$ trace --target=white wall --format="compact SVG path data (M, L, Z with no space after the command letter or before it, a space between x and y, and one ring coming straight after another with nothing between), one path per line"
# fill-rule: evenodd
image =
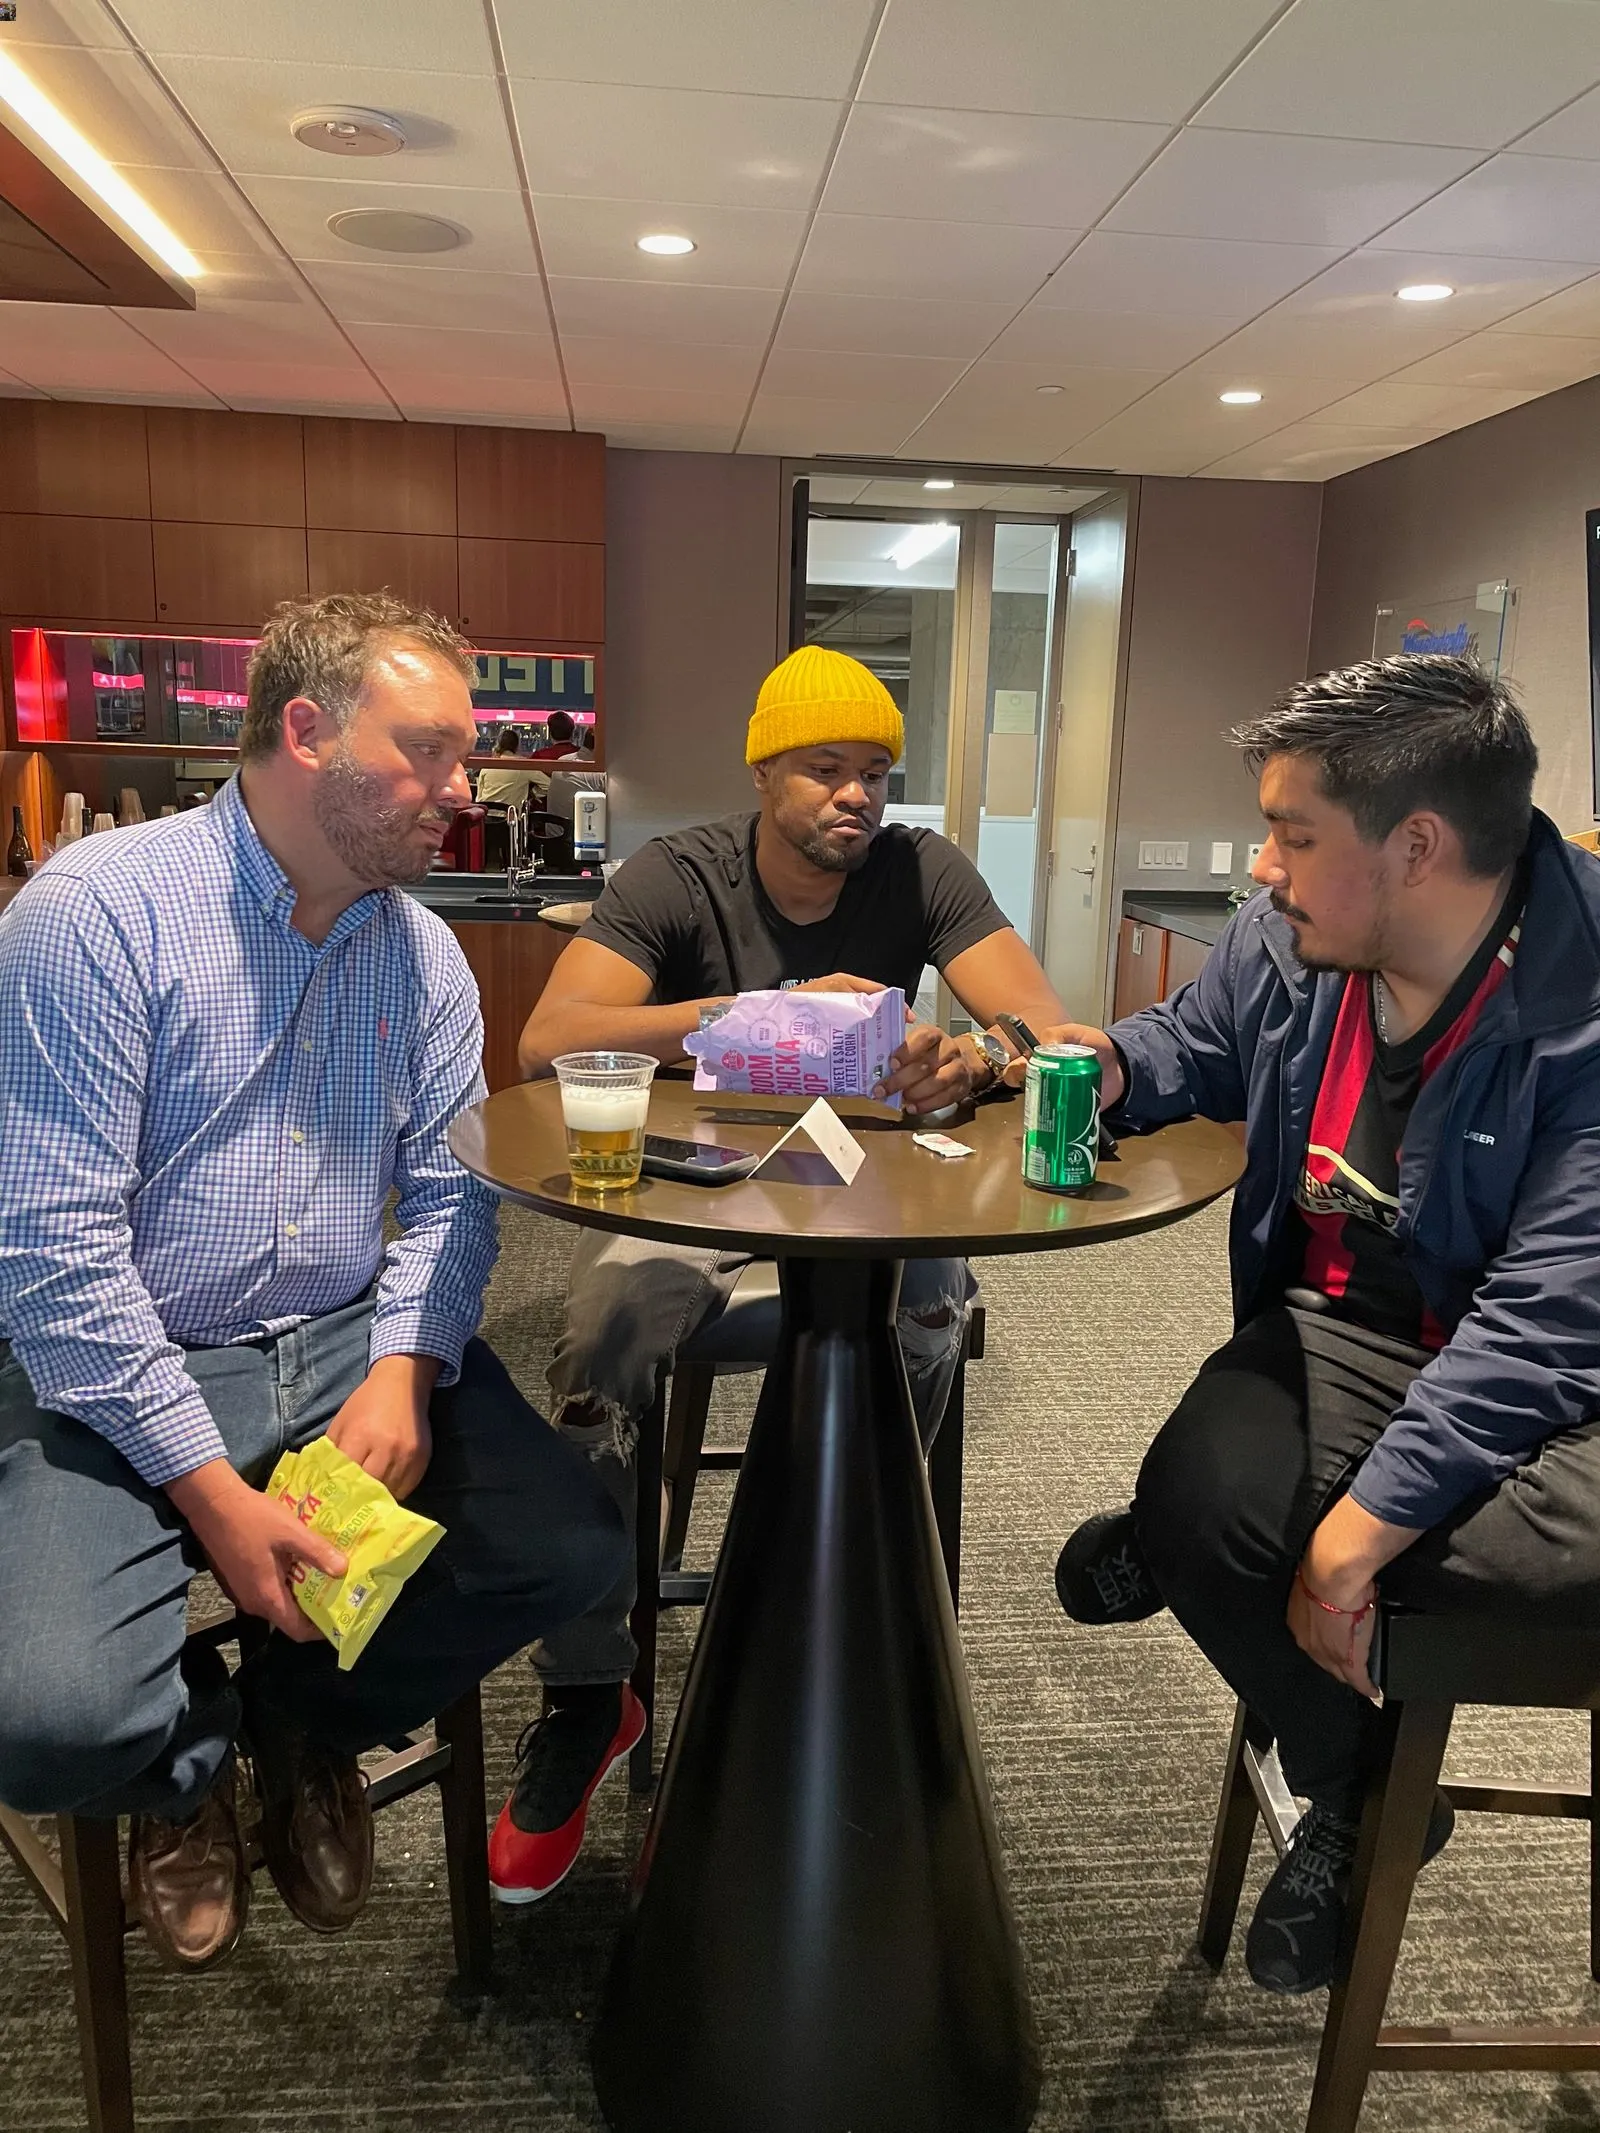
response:
M1262 835L1253 779L1225 735L1232 725L1262 712L1278 691L1305 677L1321 509L1321 488L1311 484L1146 477L1142 482L1133 562L1132 606L1121 756L1113 912L1127 887L1224 888L1247 879L1247 845ZM1181 871L1140 871L1137 845L1147 839L1188 842L1189 866ZM1213 839L1233 844L1232 876L1212 877L1207 867Z
M1518 591L1516 634L1507 673L1520 691L1541 751L1537 801L1569 832L1594 821L1585 558L1585 511L1600 504L1600 379L1591 379L1343 477L1327 485L1311 654L1313 671L1370 657L1375 608L1396 601L1426 602L1506 577Z

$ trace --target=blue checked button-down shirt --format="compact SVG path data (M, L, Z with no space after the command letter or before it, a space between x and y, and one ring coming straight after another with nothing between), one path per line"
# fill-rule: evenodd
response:
M43 1408L73 1415L111 1441L148 1484L159 1485L226 1453L181 1348L225 1345L280 1331L353 1300L380 1274L370 1354L419 1353L441 1358L447 1384L476 1325L497 1246L494 1199L455 1163L445 1140L450 1121L483 1093L481 1020L475 984L447 927L399 889L362 896L316 946L290 925L295 893L256 833L235 778L208 808L91 838L56 855L0 916L0 1326ZM384 1252L381 1217L391 1187L403 1235Z

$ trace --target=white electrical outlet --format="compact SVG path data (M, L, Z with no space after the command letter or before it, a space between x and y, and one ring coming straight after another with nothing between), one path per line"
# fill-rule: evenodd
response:
M1232 870L1233 858L1233 844L1229 841L1213 841L1211 847L1210 872L1213 876L1229 874Z
M1141 870L1183 870L1188 867L1188 843L1156 840L1140 841L1138 865Z
M1259 860L1264 847L1264 843L1252 843L1247 846L1247 864L1252 870Z

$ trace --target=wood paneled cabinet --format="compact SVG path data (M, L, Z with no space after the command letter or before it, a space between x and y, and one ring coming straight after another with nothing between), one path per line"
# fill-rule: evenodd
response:
M1114 993L1113 1020L1151 1005L1163 998L1166 990L1166 968L1169 938L1167 930L1149 923L1124 917L1120 924Z
M312 596L354 589L369 591L383 589L450 619L459 613L457 541L450 535L327 530L313 527L307 533L309 585Z
M517 1062L517 1044L524 1025L569 937L531 914L513 920L447 921L478 984L485 1028L484 1067L489 1093L515 1085L522 1079Z
M1209 944L1176 931L1169 931L1163 998L1169 997L1184 985L1198 977L1211 952Z
M88 725L19 712L10 645L17 628L114 637L253 639L273 607L289 597L388 588L453 620L492 659L502 651L548 666L586 662L598 710L605 629L605 439L598 434L0 398L0 745L114 742L125 749L141 729L122 703L90 709ZM479 699L485 711L570 708L561 681L542 682L538 705L509 700L486 673Z
M0 507L10 512L79 515L106 519L148 519L150 507L145 408L129 405L18 400L0 400ZM12 612L8 596L0 604Z
M306 522L310 528L454 536L457 531L455 433L448 425L382 422L350 418L308 417L304 421Z
M163 628L256 630L276 603L308 592L306 534L302 527L192 524L156 521L152 528L155 564L156 618Z
M232 526L298 528L306 522L302 422L295 416L154 407L147 411L151 516L155 519Z
M149 623L156 616L150 521L145 520L0 513L0 608L21 618L125 624Z
M503 637L560 643L591 644L603 641L605 616L605 549L601 546L554 542L462 537L458 544L460 618L463 629L481 644Z
M1119 932L1113 1011L1114 1020L1165 999L1198 976L1211 952L1209 944L1172 929L1124 917Z
M457 530L464 536L569 543L605 543L604 440L600 434L463 426L456 429Z

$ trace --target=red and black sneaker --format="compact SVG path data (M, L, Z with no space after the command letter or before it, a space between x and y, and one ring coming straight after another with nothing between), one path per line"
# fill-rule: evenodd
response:
M591 1690L557 1692L561 1697L518 1739L516 1782L492 1833L489 1849L490 1882L496 1899L509 1905L536 1902L551 1893L571 1871L581 1851L590 1799L605 1777L624 1763L646 1728L645 1710L630 1685L624 1684Z

